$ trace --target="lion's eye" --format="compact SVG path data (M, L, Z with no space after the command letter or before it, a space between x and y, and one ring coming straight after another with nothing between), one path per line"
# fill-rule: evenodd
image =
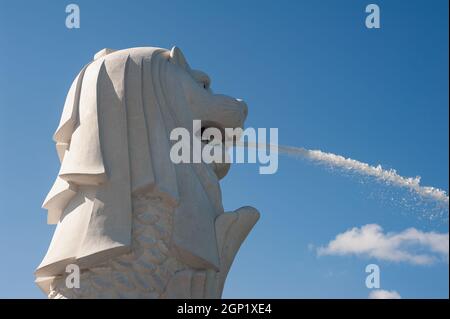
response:
M200 81L198 82L201 87L206 90L208 90L210 86L210 83L207 81Z

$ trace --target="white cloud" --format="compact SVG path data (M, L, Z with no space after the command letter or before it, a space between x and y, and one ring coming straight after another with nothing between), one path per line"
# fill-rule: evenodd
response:
M370 299L401 299L401 297L398 292L394 291L395 290L390 291L381 289L379 289L371 291L368 297Z
M317 252L319 256L324 255L353 255L364 256L388 261L399 262L407 262L412 264L421 265L431 264L439 260L444 260L448 263L449 255L449 233L423 232L414 228L410 228L398 233L383 233L382 227L376 224L367 224L360 228L355 227L343 233L337 235L335 239L329 242L327 246L318 248Z

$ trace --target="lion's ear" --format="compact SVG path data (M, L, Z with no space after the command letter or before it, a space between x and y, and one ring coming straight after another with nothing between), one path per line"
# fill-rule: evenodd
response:
M105 48L97 52L94 56L94 60L98 59L99 58L107 55L116 51L118 51L113 49L107 48Z
M170 62L172 62L174 64L178 65L183 68L187 70L189 70L189 66L182 52L178 47L175 46L171 49L170 54Z

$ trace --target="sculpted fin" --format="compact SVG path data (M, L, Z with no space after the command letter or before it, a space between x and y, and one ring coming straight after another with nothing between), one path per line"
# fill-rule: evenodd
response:
M233 212L227 212L220 215L216 218L215 224L218 247L219 247L220 269L218 276L218 286L217 291L221 293L222 292L225 280L232 263L241 245L261 215L259 213L255 208L248 206L240 208Z

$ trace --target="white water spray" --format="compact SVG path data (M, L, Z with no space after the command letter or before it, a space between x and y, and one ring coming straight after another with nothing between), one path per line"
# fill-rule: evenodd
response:
M275 145L268 144L266 147L273 151L292 156L304 158L313 162L328 165L332 167L341 169L362 175L372 177L384 183L407 189L419 195L423 198L431 199L439 203L445 205L448 209L449 203L449 197L446 191L433 187L420 185L421 176L413 177L405 177L401 176L393 169L384 169L381 165L373 166L356 160L331 153L323 152L319 150L309 150L304 148L298 147ZM253 148L258 147L257 143L251 142L237 142L236 146Z

